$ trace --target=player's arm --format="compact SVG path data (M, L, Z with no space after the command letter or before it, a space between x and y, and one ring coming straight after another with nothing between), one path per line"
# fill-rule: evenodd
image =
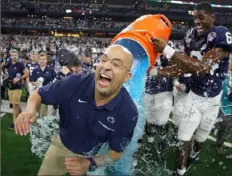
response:
M26 70L28 75L26 78L26 81L29 82L30 82L30 72L28 67L25 67Z
M29 76L29 72L27 68L25 67L23 71L24 74L21 76L21 79L27 79Z
M204 75L208 73L209 73L212 68L213 67L211 67L213 63L208 63L210 64L204 63L194 58L188 56L184 54L178 53L180 52L175 52L175 54L171 57L172 61L176 64L178 68L182 70L184 73L188 73L200 75Z
M26 107L26 112L33 114L37 115L36 114L36 113L41 104L41 97L38 92L38 90L35 90L30 96L28 99Z
M229 53L227 52L218 53L215 49L211 50L205 54L202 61L200 61L194 58L190 57L185 54L182 54L176 51L172 48L166 44L166 42L161 39L156 38L152 39L153 44L154 43L156 51L159 52L163 52L163 54L172 59L170 60L178 66L184 73L188 73L200 75L204 75L210 72L210 71L215 63L219 63L224 57L221 57Z

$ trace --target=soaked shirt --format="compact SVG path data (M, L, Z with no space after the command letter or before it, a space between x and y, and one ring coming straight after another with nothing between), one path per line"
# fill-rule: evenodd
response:
M52 84L43 87L39 89L39 93L44 104L59 104L60 124L60 137L63 144L70 150L77 154L85 154L93 150L97 151L103 143L109 143L109 147L116 152L122 152L131 140L138 118L138 113L137 108L126 89L122 87L118 95L108 103L102 106L97 106L94 99L95 84L94 73L83 73L79 74L74 74Z
M225 27L221 26L213 26L210 31L206 34L198 37L196 28L194 28L188 31L185 38L184 42L185 48L185 52L190 56L199 60L202 60L204 54L210 50L211 49L216 47L221 48L222 48L228 51L232 51L232 35L230 31ZM225 57L219 64L215 64L216 68L209 73L203 76L192 75L191 78L192 80L191 91L195 93L200 96L207 97L214 97L220 94L220 93L222 89L222 82L225 78L228 70L229 61L229 57Z

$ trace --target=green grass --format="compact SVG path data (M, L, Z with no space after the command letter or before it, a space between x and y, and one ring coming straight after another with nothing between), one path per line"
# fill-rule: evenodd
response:
M207 140L204 145L204 147L199 156L197 160L192 164L190 169L186 175L189 176L232 176L232 158L228 158L228 156L232 156L232 148L225 148L225 155L221 155L221 156L216 153L216 145L214 141ZM146 135L144 138L141 150L139 154L141 158L139 159L137 168L140 172L138 173L145 173L150 176L167 176L171 174L176 168L175 160L176 158L176 152L175 147L167 147L165 151L162 155L158 154L154 148L158 146L158 137L154 143L150 144L146 142ZM169 140L172 139L174 132L171 130L168 135ZM232 139L226 139L229 141ZM142 174L137 174L140 175Z
M12 114L6 114L1 120L1 175L4 176L35 176L37 173L39 169L41 162L41 160L36 156L31 153L30 148L30 143L29 136L17 136L14 132L14 131L8 129L8 127L12 122Z
M8 126L12 123L12 114L6 114L1 120L1 175L6 176L35 176L37 173L41 164L41 159L31 153L29 136L19 136L15 135L14 131L8 130ZM232 176L232 159L226 158L226 155L220 156L217 155L215 149L215 142L207 141L204 148L200 154L200 159L193 164L190 171L188 172L187 176ZM171 170L175 169L175 147L169 147L164 155L164 159L159 160L155 150L154 151L155 143L151 146L147 145L143 145L142 156L146 153L150 153L152 155L144 157L156 162L146 164L145 165L143 161L139 161L140 169L147 171L146 172L150 169L155 172L150 173L149 176L169 176L168 172L164 169ZM232 155L232 149L226 149L227 155Z

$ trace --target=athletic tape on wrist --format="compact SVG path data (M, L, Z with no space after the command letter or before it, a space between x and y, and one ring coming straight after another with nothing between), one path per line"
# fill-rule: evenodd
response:
M163 53L168 59L172 58L175 53L175 49L174 49L168 45L167 44L163 51Z

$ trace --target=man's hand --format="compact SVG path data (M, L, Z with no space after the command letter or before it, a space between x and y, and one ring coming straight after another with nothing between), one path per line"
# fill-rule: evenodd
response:
M15 84L20 81L20 78L14 78L13 81L14 85Z
M155 51L161 53L162 53L167 44L163 39L159 38L151 38L152 43L155 45Z
M22 112L16 119L15 123L14 121L15 130L16 134L20 134L21 136L23 135L27 135L29 132L30 128L30 124L34 124L35 123L37 119L35 114L30 113L26 112Z
M74 156L76 157L71 157L65 158L65 163L67 171L73 176L85 175L88 171L90 165L90 161L88 159L80 157L78 157Z

